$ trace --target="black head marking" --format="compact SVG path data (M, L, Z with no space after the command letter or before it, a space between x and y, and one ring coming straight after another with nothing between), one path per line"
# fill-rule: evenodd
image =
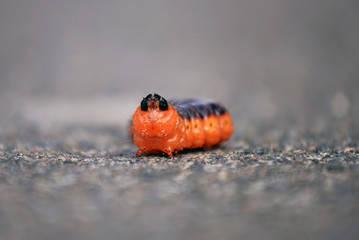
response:
M162 97L159 95L155 93L153 94L155 95L153 95L155 99L159 101L159 109L162 111L168 110L168 105L167 100Z
M149 100L152 96L152 94L148 94L144 99Z
M157 98L155 99L160 100L162 97L159 95L155 93L154 92L154 96L153 94L154 98Z
M143 100L141 102L141 110L143 111L147 111L148 109L148 103L147 105L148 99L147 100L148 95L145 99L144 97Z
M141 110L143 111L147 111L149 107L149 100L151 103L151 107L153 107L153 103L156 102L159 104L157 105L161 111L169 110L168 109L168 104L166 100L167 99L165 99L159 95L155 93L152 95L153 94L148 94L141 102Z
M148 94L141 102L141 110L143 111L147 111L148 109L148 105L147 103L150 98L152 98L152 94Z
M168 105L167 100L161 97L159 102L159 106L160 110L164 111L167 110L168 110Z

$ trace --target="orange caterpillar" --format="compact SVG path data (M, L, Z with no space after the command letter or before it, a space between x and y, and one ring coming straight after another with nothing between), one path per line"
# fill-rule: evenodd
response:
M143 99L133 115L132 124L129 129L138 148L136 156L142 153L166 153L170 158L175 153L183 149L204 148L209 148L213 146L217 146L224 141L229 139L233 131L233 125L230 115L223 106L210 100L198 100L194 99L180 100L171 100L168 102L162 97L157 94L150 94Z

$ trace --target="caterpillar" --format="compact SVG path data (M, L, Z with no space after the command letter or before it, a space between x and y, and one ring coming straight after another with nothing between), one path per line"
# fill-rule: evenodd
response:
M229 139L234 130L232 120L229 113L222 105L211 100L199 99L173 99L168 101L156 93L150 94L143 98L140 104L133 115L130 127L130 132L138 149L136 156L142 153L164 153L172 158L174 154L183 149L205 148L205 149L220 145L224 141Z

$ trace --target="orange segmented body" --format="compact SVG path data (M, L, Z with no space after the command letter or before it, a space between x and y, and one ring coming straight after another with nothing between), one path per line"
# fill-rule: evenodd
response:
M133 115L132 124L130 128L134 141L138 148L136 156L142 153L165 153L172 157L174 153L184 149L202 148L208 148L216 146L229 139L234 130L232 120L227 110L221 105L211 100L185 99L187 100L171 100L167 102L165 99L157 94L150 94L143 99Z

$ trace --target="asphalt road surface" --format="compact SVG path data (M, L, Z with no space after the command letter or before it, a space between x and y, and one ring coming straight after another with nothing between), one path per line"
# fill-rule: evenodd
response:
M192 239L357 239L359 218L359 155L358 142L348 138L334 139L289 134L279 131L275 134L271 131L272 141L265 142L261 133L250 138L235 133L233 139L218 149L207 151L189 151L179 154L172 159L160 155L135 157L136 147L128 141L125 129L116 126L90 127L82 126L62 127L48 135L32 125L17 121L2 131L0 150L0 239Z

